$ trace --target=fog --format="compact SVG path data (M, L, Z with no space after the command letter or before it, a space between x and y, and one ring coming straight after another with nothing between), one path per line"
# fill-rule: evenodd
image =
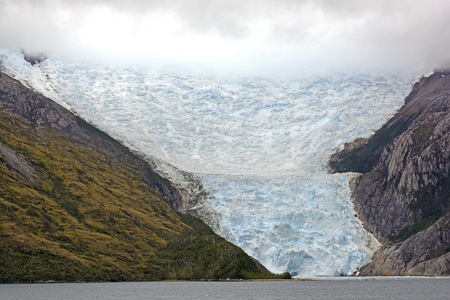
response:
M436 68L448 66L450 61L450 1L444 0L425 1L413 0L380 1L338 0L321 1L267 0L239 1L235 0L207 0L135 1L115 0L111 1L15 0L0 0L0 48L22 48L29 52L43 52L49 55L84 62L129 65L147 65L157 67L176 67L220 73L234 73L250 75L261 75L296 76L311 72L342 71L368 72L373 71L426 72Z

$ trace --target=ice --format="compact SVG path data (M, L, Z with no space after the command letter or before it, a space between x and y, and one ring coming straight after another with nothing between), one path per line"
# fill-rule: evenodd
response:
M219 234L241 247L272 271L278 273L288 271L296 277L333 276L349 274L369 260L377 244L355 217L348 184L353 174L329 174L326 170L327 159L334 149L358 137L367 137L378 128L403 104L403 100L411 88L414 78L387 74L369 75L332 74L325 76L312 76L298 80L279 80L264 78L223 78L172 72L157 72L144 68L120 68L75 64L51 58L33 67L24 61L20 52L1 50L0 57L3 67L11 75L70 109L148 158L160 173L172 179L179 185L200 193L200 180L207 195L196 206L199 215Z
M214 195L214 199L204 202L202 210L218 212L219 217L214 217L215 222L210 222L214 229L232 242L240 246L274 272L282 273L287 270L294 275L309 276L347 274L368 260L370 238L357 221L349 198L348 181L350 176L342 175L329 175L324 169L311 174L270 177L210 175L202 175L201 177L206 189Z

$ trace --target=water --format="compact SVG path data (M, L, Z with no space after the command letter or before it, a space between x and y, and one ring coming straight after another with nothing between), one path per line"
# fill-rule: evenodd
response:
M22 284L0 285L0 299L7 300L21 299L50 300L106 299L110 300L117 299L125 300L138 299L305 299L394 299L406 299L410 300L419 299L449 299L450 289L450 278L370 278L366 279L352 279L317 281L274 281L230 282L142 282L120 283L75 283L53 284Z
M0 50L0 59L5 69L20 80L70 109L154 162L157 170L180 186L189 188L191 178L200 179L208 195L196 205L197 212L217 233L240 247L275 273L289 272L295 277L348 275L356 268L368 262L377 244L363 228L354 213L348 183L353 174L328 174L326 167L328 158L334 149L358 137L368 136L385 122L402 104L411 87L412 79L393 75L364 75L334 74L287 81L264 78L221 78L173 72L156 73L149 69L123 68L74 64L55 59L48 59L36 68L27 63L19 52ZM187 179L178 169L192 173Z

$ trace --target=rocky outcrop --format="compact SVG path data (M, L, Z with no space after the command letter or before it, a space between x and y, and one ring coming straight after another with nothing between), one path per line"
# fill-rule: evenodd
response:
M23 49L21 51L24 56L24 60L28 62L32 65L35 65L40 63L46 59L47 58L45 54L41 53L33 54L29 53Z
M0 142L0 153L2 156L4 161L10 170L13 175L18 179L22 179L29 184L35 186L39 185L39 177L37 176L37 172L30 162L25 159L24 156L18 153Z
M369 139L358 146L349 147L333 155L330 160L330 169L339 172L356 172L364 174L354 180L352 191L356 212L366 228L384 245L374 256L373 262L361 270L361 274L372 275L450 275L449 255L450 247L449 219L450 205L450 72L441 70L415 84L404 105L393 118Z
M449 274L450 266L450 217L448 214L426 229L412 236L405 241L394 244L387 243L374 255L373 260L370 264L362 268L361 273L367 275L406 275L413 276L417 275L436 276L445 276Z
M68 111L51 100L29 89L23 88L21 83L5 74L0 74L0 107L14 112L40 126L48 126L78 138L89 139L89 135L84 128L77 123L81 120Z

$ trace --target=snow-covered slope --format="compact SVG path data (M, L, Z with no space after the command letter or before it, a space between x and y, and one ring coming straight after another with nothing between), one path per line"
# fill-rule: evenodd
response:
M335 74L328 76L313 76L299 80L285 81L263 78L222 78L192 75L177 72L157 73L147 69L117 68L71 64L60 60L48 59L34 67L27 63L19 52L2 50L0 59L7 72L63 105L140 152L157 159L159 171L181 183L186 180L169 165L192 173L201 180L208 196L195 207L199 213L214 230L252 255L272 271L279 273L288 271L295 276L331 276L351 273L355 268L368 262L376 244L355 217L348 187L350 175L328 174L325 168L329 156L335 148L360 136L368 136L385 122L401 105L412 84L412 79L389 75L380 76Z

